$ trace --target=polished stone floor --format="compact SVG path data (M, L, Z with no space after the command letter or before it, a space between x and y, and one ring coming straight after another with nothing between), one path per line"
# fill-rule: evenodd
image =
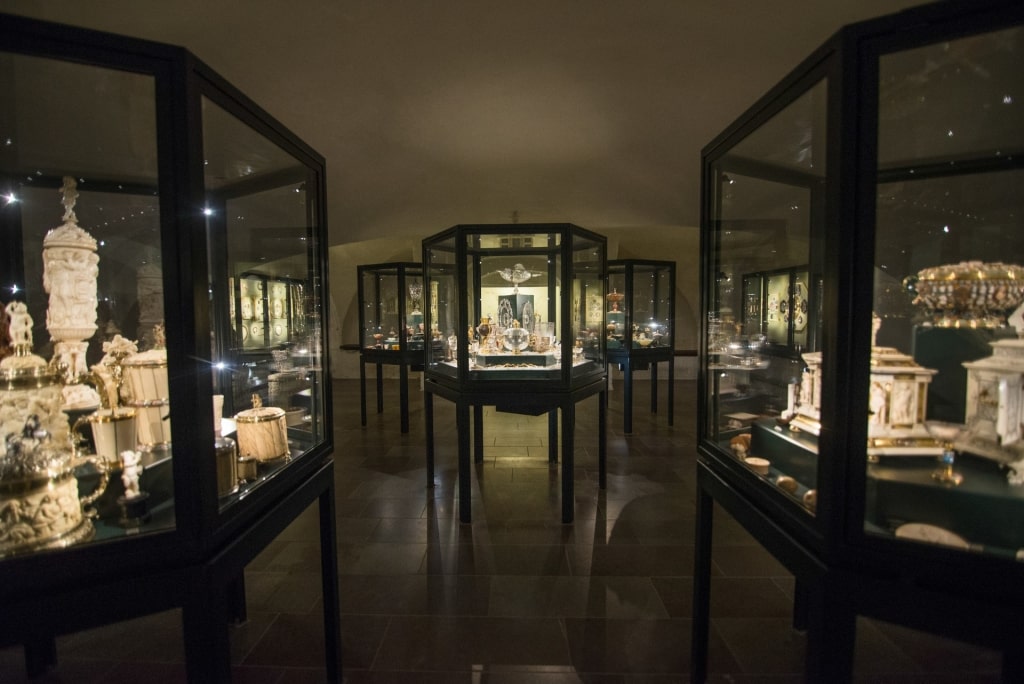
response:
M664 381L658 414L649 413L649 384L637 381L633 434L622 434L622 384L617 382L609 400L609 474L607 491L598 490L596 397L578 405L576 429L576 521L561 525L559 471L547 463L547 418L485 412L485 460L473 472L473 524L458 524L454 407L442 399L434 401L438 451L435 487L427 489L422 401L416 377L411 384L411 429L405 436L398 431L397 380L385 381L385 412L376 415L371 382L369 425L360 427L358 381L336 381L334 386L338 537L345 676L349 683L660 684L688 681L695 488L695 383L676 382L675 426L666 425ZM717 683L800 682L805 637L791 628L793 578L724 512L716 512L713 562L711 680ZM247 568L248 621L232 629L236 682L294 684L324 680L316 508L302 515ZM173 611L60 638L58 668L36 681L84 684L183 682L180 614ZM855 678L859 682L932 684L999 681L997 654L886 624L859 621ZM0 650L0 683L24 681L19 649Z

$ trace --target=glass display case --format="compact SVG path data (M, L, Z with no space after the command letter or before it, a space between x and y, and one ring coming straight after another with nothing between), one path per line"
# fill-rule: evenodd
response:
M673 425L674 393L674 320L675 298L675 261L624 259L609 261L605 316L607 356L609 364L616 364L623 370L624 388L624 432L632 433L633 371L649 370L651 379L651 411L656 413L658 406L658 363L666 362L668 371L668 424Z
M566 390L605 375L604 311L605 299L606 238L569 224L457 226L423 241L423 264L426 293L425 318L432 344L426 363L427 377L452 387L493 389L513 382L520 391Z
M475 461L483 461L483 405L530 415L549 414L549 461L556 463L560 446L562 457L562 522L574 520L573 478L574 418L575 403L595 395L599 397L599 486L605 487L606 354L604 313L607 277L606 238L570 224L515 224L507 225L458 225L423 241L423 259L425 327L432 342L425 352L424 404L427 422L427 485L433 486L433 395L455 402L458 429L460 521L470 523L470 406L474 408ZM557 417L560 410L562 425L559 439Z
M269 511L296 495L316 501L309 484L329 470L332 436L323 334L326 279L323 159L215 73L181 48L6 16L0 24L0 140L0 233L2 240L0 360L0 579L0 599L13 616L22 608L32 613L35 636L64 629L59 613L48 627L30 605L42 595L87 592L89 586L131 577L145 584L149 573L166 573L208 562L214 553L247 539ZM166 582L116 610L117 596L96 597L95 621L181 596ZM19 628L12 616L0 640ZM90 613L86 598L76 612Z
M1020 195L1024 126L1018 110L1024 93L1024 6L1009 2L953 3L928 6L843 29L705 149L703 157L702 269L704 330L701 342L699 469L703 491L750 513L750 525L769 539L781 528L793 543L773 548L784 557L799 552L852 573L831 626L840 643L851 631L847 609L1011 651L1000 630L1021 620L1019 609L993 628L981 619L988 606L1024 605L1024 450L1021 446L1021 305L1024 300L1024 206ZM919 606L923 598L880 584L867 599L850 586L862 577L889 577L897 567L902 578L954 596L967 609L937 619ZM835 670L815 681L847 681L848 653L842 653ZM1006 670L1021 676L1019 657L1007 656Z
M376 366L377 413L383 412L383 365L399 365L401 432L406 433L409 429L408 400L408 371L423 369L427 339L441 350L445 343L440 334L427 336L423 310L423 273L421 264L394 262L357 266L360 341L361 418L363 427L367 424L366 401L366 363Z

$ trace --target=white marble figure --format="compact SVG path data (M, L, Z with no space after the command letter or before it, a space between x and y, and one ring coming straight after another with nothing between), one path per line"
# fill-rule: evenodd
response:
M139 480L143 470L141 463L141 453L136 451L128 450L121 452L122 472L122 481L124 488L126 500L136 498L141 495Z

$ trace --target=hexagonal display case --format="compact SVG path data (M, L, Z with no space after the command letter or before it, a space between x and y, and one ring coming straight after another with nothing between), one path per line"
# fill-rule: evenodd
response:
M599 470L602 489L605 483L606 366L604 324L607 267L606 238L570 224L514 224L506 225L458 225L423 241L425 319L430 341L425 355L425 410L427 421L428 485L433 486L433 395L455 402L458 433L460 521L470 523L470 432L474 439L474 461L483 459L483 405L494 405L498 410L533 415L549 414L549 461L556 464L561 449L562 522L574 520L573 467L575 403L597 395L599 404ZM469 415L471 406L475 416L471 425ZM557 426L561 414L561 435Z
M88 625L183 606L190 675L222 680L228 676L226 584L237 580L245 563L287 522L313 502L333 507L331 408L325 373L323 294L326 290L324 158L183 48L4 15L0 28L0 139L0 217L3 319L0 328L0 585L5 617L0 643L24 641L31 668L54 658L53 636ZM325 566L325 612L337 614L332 566ZM325 551L334 546L333 519L323 527Z
M400 379L400 429L404 433L409 431L408 394L408 376L409 370L423 370L426 335L423 310L423 287L422 266L415 263L392 262L357 266L360 341L361 425L367 425L366 400L366 365L373 365L376 370L376 387L377 413L383 412L383 368L387 365L398 366Z
M1014 2L947 2L845 27L703 150L702 270L703 296L698 472L701 496L698 536L710 542L708 496L723 504L797 574L799 602L809 613L808 680L849 681L856 615L867 615L1002 650L1006 682L1024 679L1024 665L1012 635L1024 621L1024 547L1023 348L1024 206L1018 189L1024 179L1024 120L1018 110L1024 94L1024 6ZM706 547L700 546L695 597L699 614L707 606Z
M675 279L676 265L674 261L631 259L609 261L608 292L606 296L606 339L608 362L619 366L623 372L624 392L624 432L632 432L633 371L650 371L651 393L651 412L656 413L658 409L658 363L664 363L668 372L668 402L667 413L669 426L673 424L674 395Z

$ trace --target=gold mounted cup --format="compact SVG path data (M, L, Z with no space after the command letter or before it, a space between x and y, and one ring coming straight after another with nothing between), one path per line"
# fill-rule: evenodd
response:
M72 429L77 444L84 440L82 430L86 424L90 425L96 455L110 466L117 466L120 462L120 455L123 451L135 449L137 444L137 426L135 410L130 408L118 408L114 409L101 409L77 419Z

